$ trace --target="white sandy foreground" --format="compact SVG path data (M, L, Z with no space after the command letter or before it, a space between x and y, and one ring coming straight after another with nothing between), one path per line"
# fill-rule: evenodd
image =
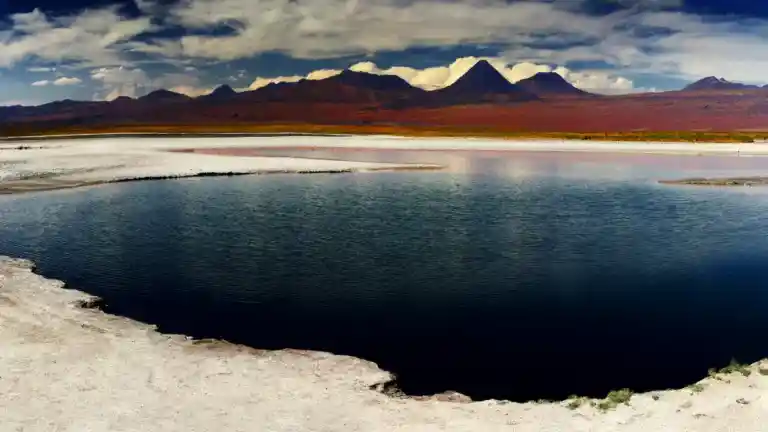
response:
M63 288L63 283L33 274L30 262L0 257L0 431L74 431L186 431L291 431L419 431L553 431L698 431L766 431L768 414L768 363L752 365L749 377L736 373L703 380L700 392L688 389L634 395L627 404L605 412L586 403L573 410L564 402L552 403L458 402L390 397L368 387L388 381L390 376L372 363L349 357L313 352L285 351L261 351L219 342L200 343L183 337L159 334L150 326L80 306L94 299L84 293Z
M169 150L191 149L293 147L331 147L430 150L449 150L570 151L690 154L751 155L768 155L768 144L629 142L542 140L467 139L455 138L411 138L388 136L253 136L246 137L222 135L218 137L179 138L157 136L128 138L102 137L83 139L30 139L19 141L0 141L0 191L11 192L26 190L52 189L124 180L165 177L182 177L202 174L296 172L327 172L414 168L430 168L423 165L391 164L281 157L248 157L170 152Z

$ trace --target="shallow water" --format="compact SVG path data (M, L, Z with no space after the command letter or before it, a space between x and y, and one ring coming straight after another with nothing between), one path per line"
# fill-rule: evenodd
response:
M284 175L143 182L0 198L0 253L35 259L42 273L106 299L109 311L160 325L161 331L227 339L258 347L316 349L366 358L399 375L401 387L410 394L427 394L452 389L475 397L512 399L561 398L574 394L599 396L622 386L642 390L685 386L706 375L707 368L726 365L732 357L745 362L768 356L762 337L768 327L768 237L768 192L764 189L719 189L660 186L654 178L757 170L763 161L717 163L717 158L642 156L650 160L615 156L451 153L436 155L451 162L449 171L301 176ZM376 152L359 157L392 159L407 156L397 152Z

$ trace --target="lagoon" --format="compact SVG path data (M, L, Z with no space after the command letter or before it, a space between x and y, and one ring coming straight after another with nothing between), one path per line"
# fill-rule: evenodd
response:
M768 259L768 194L760 190L701 189L660 185L655 181L666 177L758 171L763 163L758 157L734 168L735 158L702 157L456 152L406 154L383 151L355 156L370 161L437 163L448 165L447 171L188 179L107 185L86 189L1 197L0 253L36 260L40 272L105 299L107 311L158 325L163 332L224 339L260 348L302 348L351 355L377 362L382 369L397 373L399 386L408 394L430 394L453 389L477 399L560 399L572 394L602 396L612 389L628 387L638 391L685 386L705 376L709 367L722 367L734 358L746 363L768 356L760 337L768 327L765 263Z

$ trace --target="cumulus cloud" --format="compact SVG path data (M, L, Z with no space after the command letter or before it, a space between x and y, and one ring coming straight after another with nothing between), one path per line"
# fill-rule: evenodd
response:
M614 13L592 15L584 11L595 5L595 0L535 0L510 2L506 0L179 0L133 0L140 13L130 16L117 6L96 7L62 15L51 15L40 10L10 15L0 34L0 67L11 67L21 63L38 73L51 64L74 64L80 67L115 67L126 64L136 65L136 59L186 66L191 61L225 61L250 58L258 54L278 52L294 58L317 59L400 51L407 48L482 45L498 47L507 63L503 72L508 78L531 73L525 68L540 71L547 65L566 65L572 62L599 62L625 77L640 74L690 80L710 75L725 76L734 81L768 83L763 71L768 69L768 51L762 49L768 41L768 20L738 17L703 17L678 10L683 0L612 0ZM418 70L389 68L389 73L405 77L415 85L425 88L451 82L465 65L459 64L451 68L441 67ZM585 88L622 89L630 85L601 71L569 72L571 81ZM186 28L185 36L178 38L168 29ZM229 32L210 31L227 27ZM178 86L203 87L186 83ZM282 77L297 80L303 77Z
M115 6L93 9L87 9L71 15L59 16L49 16L37 8L30 12L10 15L10 28L0 37L0 67L9 67L28 59L48 61L73 61L91 64L107 64L119 62L124 48L122 44L153 28L150 17L128 18L123 17Z
M144 92L151 83L150 79L146 72L138 68L129 68L122 66L118 67L105 67L92 70L90 76L91 80L100 82L102 86L103 99L108 100L112 100L122 96L135 97Z
M53 81L53 85L58 86L66 86L79 84L83 81L76 77L60 77Z
M767 82L762 72L768 64L768 52L760 48L768 42L768 21L761 19L746 20L738 18L705 19L693 14L668 10L681 7L683 0L611 0L616 9L613 13L598 15L583 13L596 2L588 0L509 1L499 0L441 1L435 0L380 0L369 2L354 0L185 0L164 9L172 23L192 29L205 29L211 26L229 26L233 33L226 35L190 35L177 40L154 41L137 50L173 56L226 60L244 58L267 52L282 52L297 58L327 58L384 51L396 51L412 47L437 47L467 44L493 44L506 48L508 57L520 62L551 64L566 64L570 61L598 61L621 70L623 74L662 74L673 77L691 79L707 75L725 75L735 80Z
M118 67L105 67L92 70L90 76L91 80L101 83L101 88L96 94L94 98L100 100L113 100L121 96L138 97L157 89L165 89L195 97L209 93L214 89L207 86L201 86L199 78L194 75L175 73L169 73L158 76L152 77L142 68Z
M304 79L309 80L321 80L340 74L343 70L331 69L320 69L309 73L308 75L304 76L295 75L270 78L256 78L249 87L250 90L254 90L268 85L274 83L288 83L297 82Z
M568 11L546 2L506 2L502 0L480 0L439 2L434 0L421 0L406 2L391 0L368 2L349 0L310 1L306 0L190 0L174 4L168 11L171 21L188 28L205 29L214 26L229 25L236 31L226 36L189 35L174 43L160 47L154 44L144 48L195 57L229 60L248 57L258 53L278 51L300 58L324 58L389 50L399 50L414 46L439 46L461 44L509 42L522 35L553 32L578 38L600 37L612 28L618 17L595 17Z
M186 95L192 97L196 97L206 95L212 92L215 88L197 87L192 86L184 85L177 86L171 87L167 90Z
M33 86L36 87L41 87L49 85L50 81L46 80L39 80L41 81L36 81L30 84Z
M546 64L540 64L525 62L511 64L502 58L476 57L463 57L446 66L432 67L420 69L404 66L396 66L384 69L380 68L373 62L362 62L352 65L349 69L354 71L385 75L396 75L408 82L412 85L427 90L434 90L451 85L463 75L480 60L486 60L490 63L506 78L513 83L532 76L540 72L555 72L578 88L593 92L607 94L626 93L635 91L633 80L599 71L586 71L576 72L564 67L553 67ZM263 87L271 83L286 82L296 82L302 79L322 79L339 74L342 70L316 70L305 76L289 76L266 78L259 77L254 80L249 89L253 90Z

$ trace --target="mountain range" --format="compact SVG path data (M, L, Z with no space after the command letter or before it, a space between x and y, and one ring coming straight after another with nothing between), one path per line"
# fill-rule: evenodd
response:
M323 80L303 80L292 83L274 83L253 91L237 92L225 84L206 95L195 98L163 89L157 90L138 98L121 97L109 102L63 100L33 107L22 106L0 107L0 128L7 133L20 129L29 130L76 128L101 128L126 125L229 125L262 123L347 124L397 124L428 127L433 126L481 127L507 130L538 131L709 130L768 129L768 88L732 82L716 77L707 77L676 91L610 96L593 94L577 88L555 73L540 73L512 84L487 61L481 60L449 86L431 92L412 86L402 78L392 75L380 75L348 70Z
M683 89L685 91L706 91L733 90L756 89L760 88L760 86L752 85L728 81L727 79L710 76L690 84Z

